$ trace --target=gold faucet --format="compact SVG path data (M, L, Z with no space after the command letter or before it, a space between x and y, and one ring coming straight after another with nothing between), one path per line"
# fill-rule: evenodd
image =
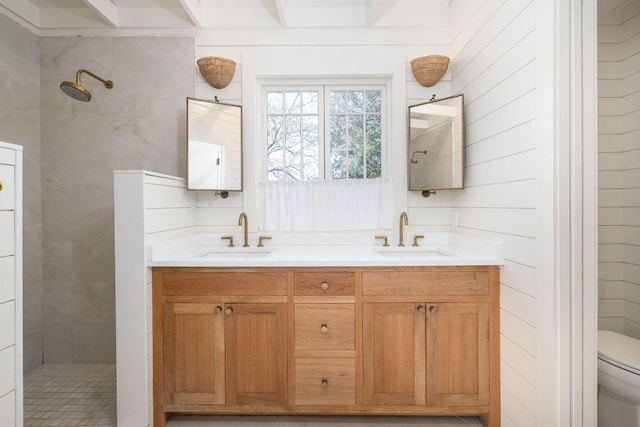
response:
M244 241L243 247L249 247L248 240L248 221L247 216L245 212L242 212L239 217L238 224L239 225L243 225Z
M405 246L404 243L404 225L408 225L408 217L406 213L407 212L402 212L400 216L399 229L399 242L398 246L402 247Z

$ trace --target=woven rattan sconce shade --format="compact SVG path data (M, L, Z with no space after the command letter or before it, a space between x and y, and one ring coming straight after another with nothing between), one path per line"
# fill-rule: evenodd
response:
M226 58L213 56L207 56L209 57L204 57L197 60L197 64L202 77L212 86L217 89L224 89L231 81L235 71L236 63L232 60Z
M436 84L440 80L447 70L450 60L447 56L431 55L416 58L411 61L412 72L418 83L426 87L430 87Z

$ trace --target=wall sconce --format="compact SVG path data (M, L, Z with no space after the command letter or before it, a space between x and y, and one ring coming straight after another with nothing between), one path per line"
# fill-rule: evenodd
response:
M224 89L231 81L235 71L236 63L232 60L222 57L210 56L208 57L204 57L197 60L197 64L201 75L210 85L217 89Z
M415 58L410 62L413 74L419 84L425 87L430 87L436 84L440 80L447 70L450 60L448 57L439 55L432 55Z

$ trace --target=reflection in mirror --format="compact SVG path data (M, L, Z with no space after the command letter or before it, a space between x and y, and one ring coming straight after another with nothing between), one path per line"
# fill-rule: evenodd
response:
M187 189L195 190L242 191L242 110L240 106L213 101L187 98Z
M409 184L409 190L429 190L458 189L463 188L464 172L464 101L463 94L411 106L409 108L408 174Z

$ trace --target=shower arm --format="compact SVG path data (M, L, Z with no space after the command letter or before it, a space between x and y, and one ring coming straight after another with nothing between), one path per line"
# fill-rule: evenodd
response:
M101 78L95 74L85 69L79 69L76 74L76 84L80 86L81 86L81 82L80 77L82 73L85 73L98 80L103 83L105 87L109 89L113 88L113 82L110 80L105 80Z

